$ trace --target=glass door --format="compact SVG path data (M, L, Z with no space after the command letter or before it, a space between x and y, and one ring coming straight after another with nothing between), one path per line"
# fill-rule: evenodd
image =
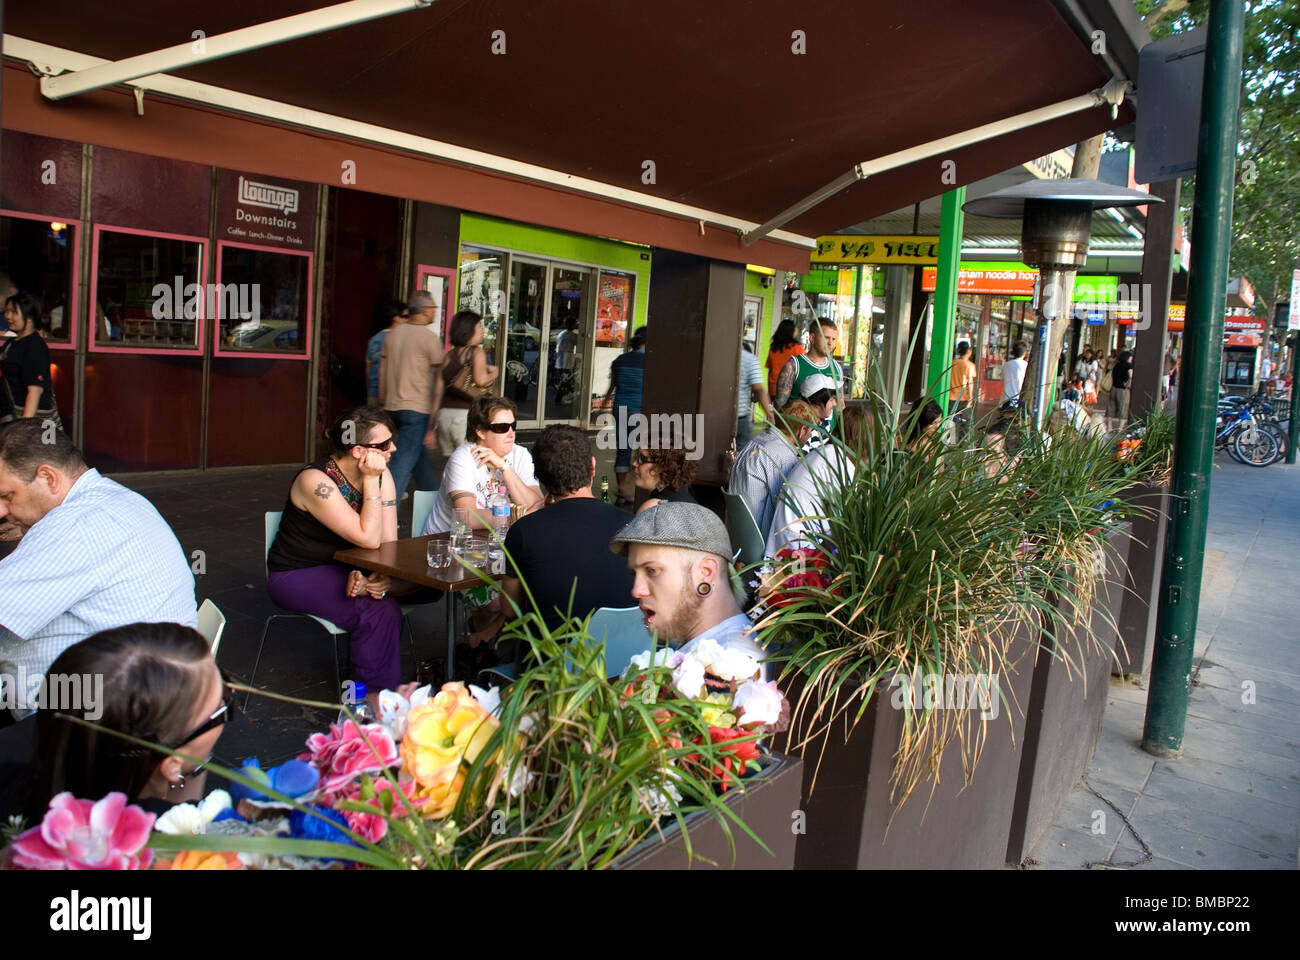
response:
M547 265L511 256L509 306L506 319L504 343L504 395L518 404L517 419L521 428L534 428L540 425L539 400L544 389L545 337L547 302Z
M591 272L581 268L552 266L549 286L549 307L542 364L546 376L541 389L545 397L544 412L545 422L578 424L584 414L586 382L586 357L590 355L593 340Z

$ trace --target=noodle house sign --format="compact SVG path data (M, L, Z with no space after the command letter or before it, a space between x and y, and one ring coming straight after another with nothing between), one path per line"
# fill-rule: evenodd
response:
M311 250L315 218L316 190L312 184L231 171L221 170L220 175L219 200L219 239L246 244L287 247L302 250Z

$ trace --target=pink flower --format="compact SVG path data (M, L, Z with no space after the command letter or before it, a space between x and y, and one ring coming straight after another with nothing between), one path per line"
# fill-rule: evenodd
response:
M391 736L381 724L373 724L360 728L350 720L341 725L331 725L329 734L313 734L307 741L308 753L301 758L309 760L322 772L320 800L329 804L338 796L349 792L354 782L364 773L376 774L399 763L398 750Z
M389 820L380 812L372 813L366 813L355 811L346 811L344 814L349 828L371 843L379 843L386 834Z
M135 805L127 806L125 794L113 792L97 802L76 799L68 791L55 796L41 825L25 832L12 843L14 866L28 869L117 870L135 870L150 865L154 851L145 849L155 817Z

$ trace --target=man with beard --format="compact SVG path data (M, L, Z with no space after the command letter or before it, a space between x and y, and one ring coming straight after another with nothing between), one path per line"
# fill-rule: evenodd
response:
M742 611L732 591L729 566L732 547L722 521L709 509L694 503L666 501L639 514L616 534L609 546L613 552L626 556L634 578L632 596L639 603L647 629L660 640L687 653L709 638L725 649L737 649L761 661L767 654L757 642L753 626Z

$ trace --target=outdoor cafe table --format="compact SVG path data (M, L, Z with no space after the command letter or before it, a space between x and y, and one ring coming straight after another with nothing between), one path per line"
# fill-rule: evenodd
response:
M447 676L449 680L454 676L454 659L456 639L456 599L460 592L483 584L483 580L473 569L463 566L454 556L449 567L434 570L427 565L427 543L432 540L450 540L450 532L385 542L376 549L351 548L337 551L333 558L342 564L386 575L392 578L444 591L447 595L446 612L447 640ZM500 575L484 574L494 581L500 581Z

